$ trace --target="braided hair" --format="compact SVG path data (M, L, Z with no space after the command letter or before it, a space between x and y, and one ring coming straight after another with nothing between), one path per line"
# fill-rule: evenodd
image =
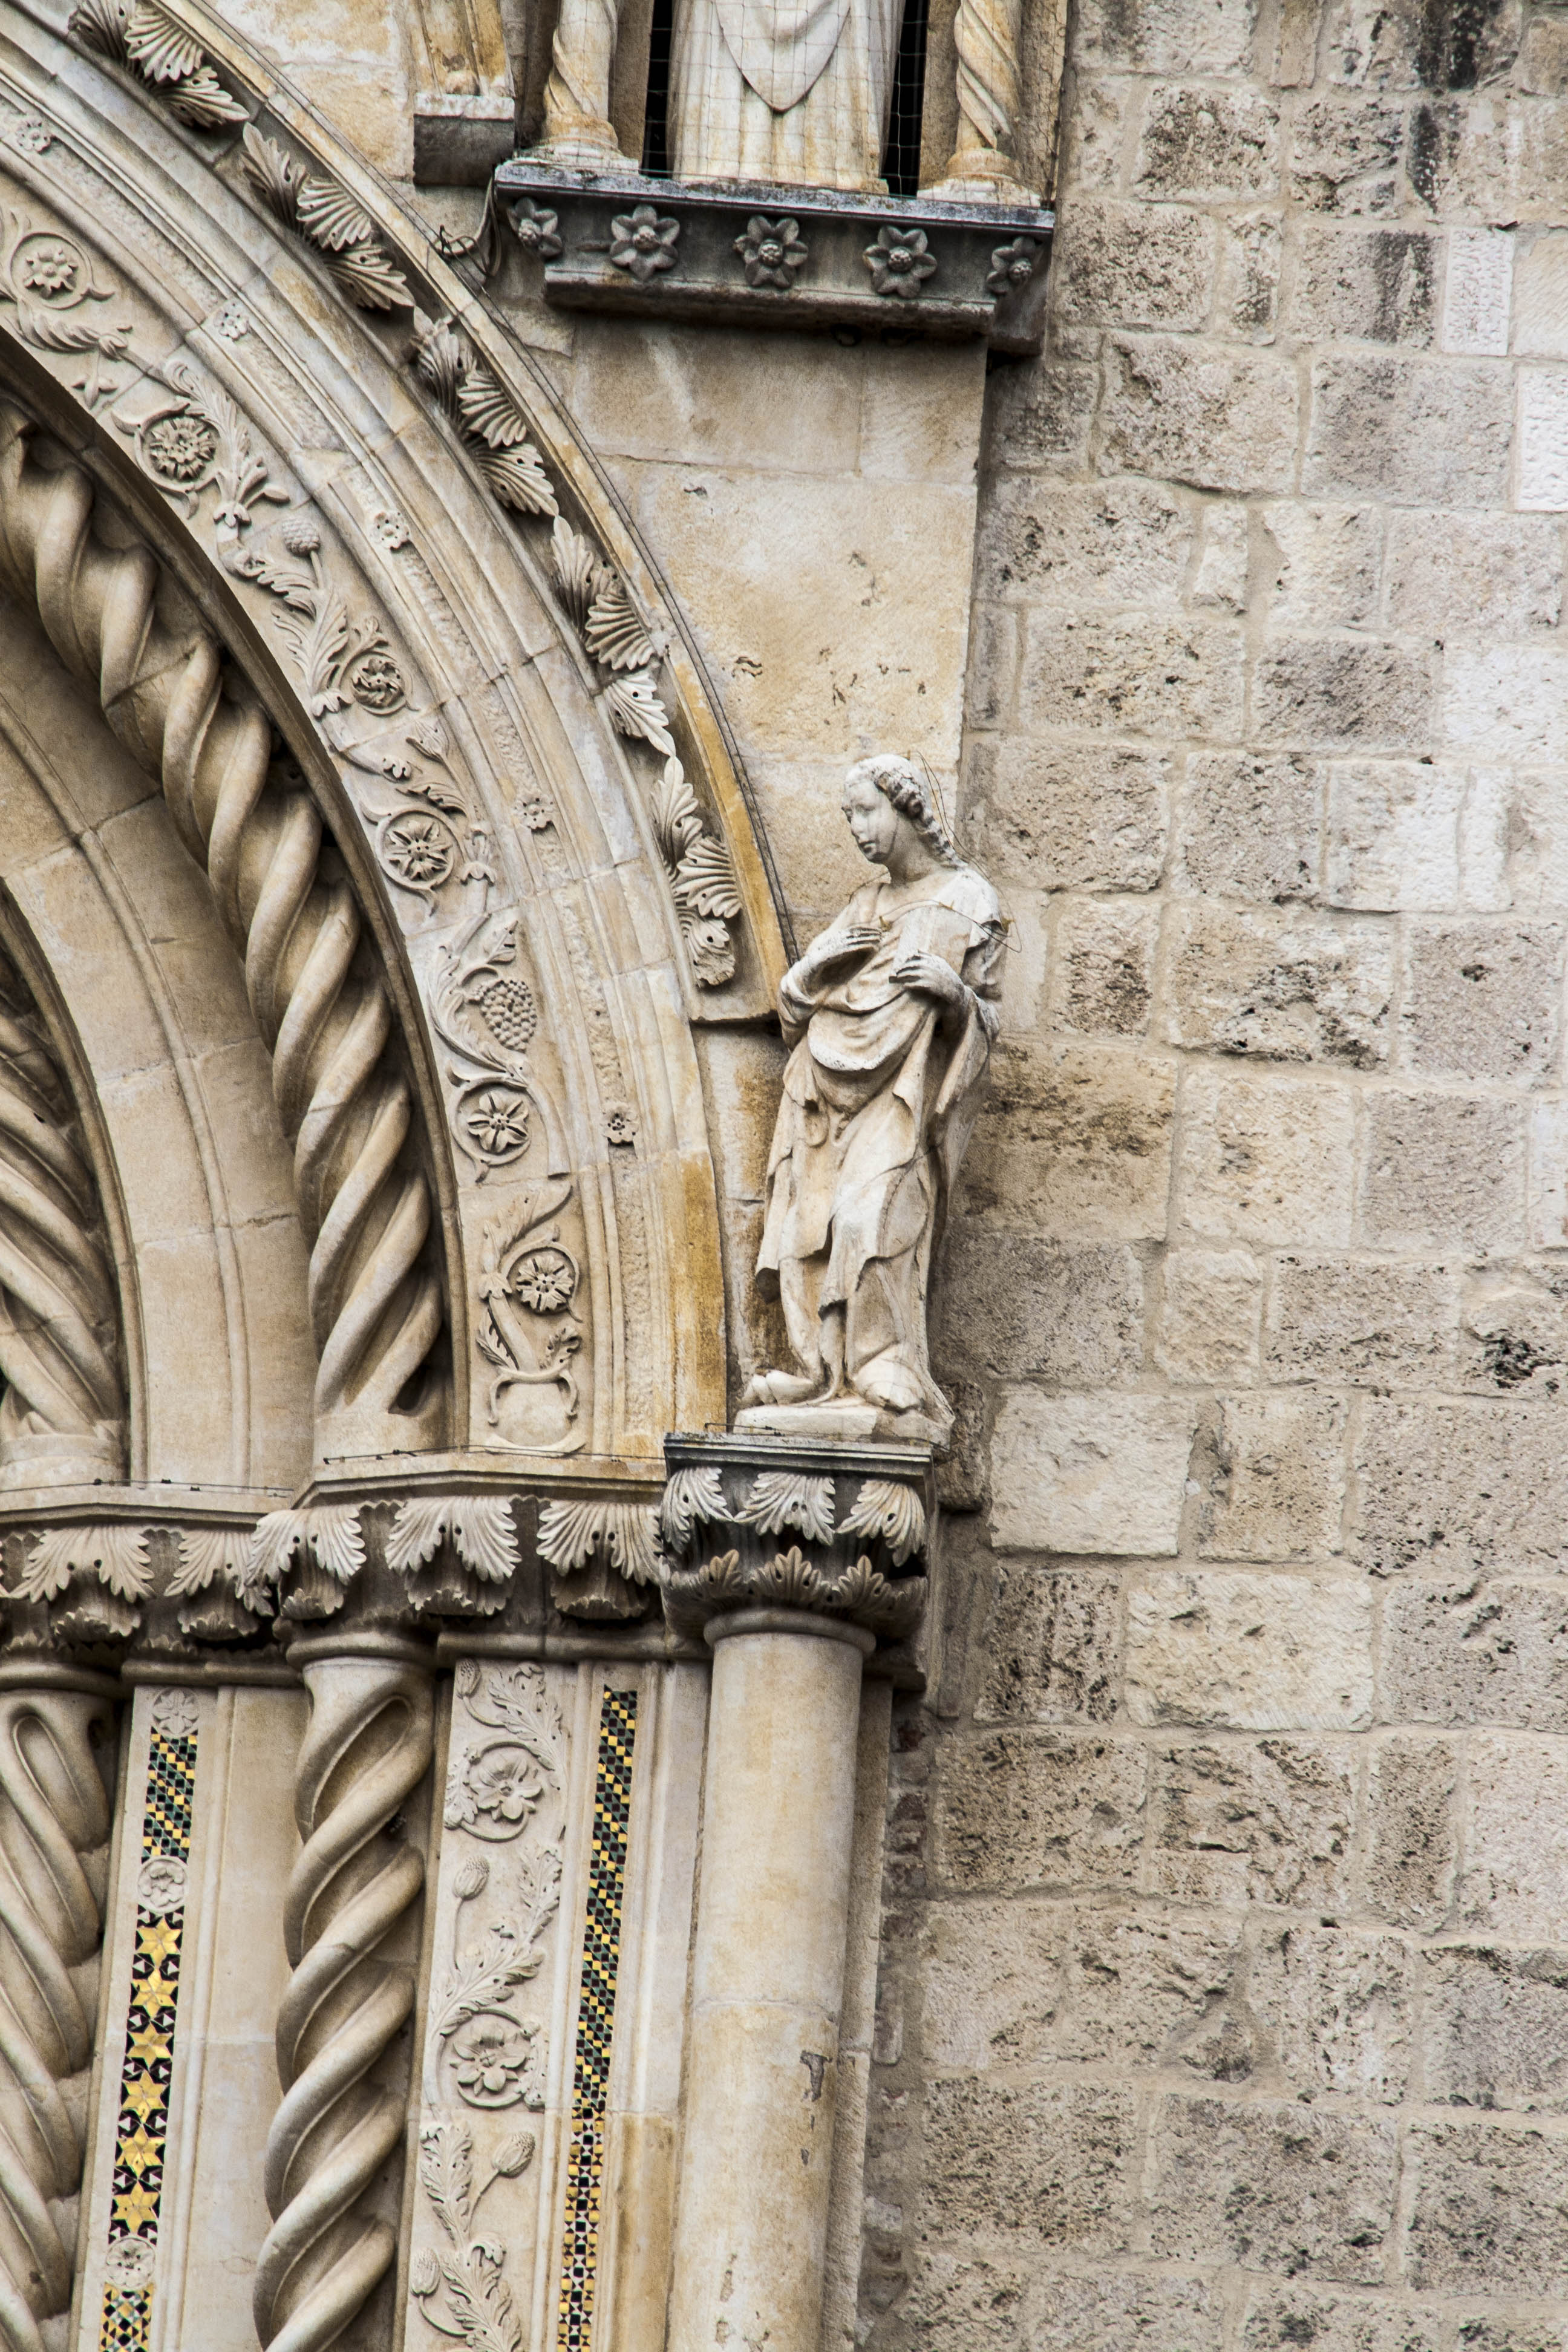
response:
M960 868L963 863L956 845L936 809L918 770L908 761L892 753L879 753L858 761L849 772L849 780L868 780L911 823L938 862L951 868Z

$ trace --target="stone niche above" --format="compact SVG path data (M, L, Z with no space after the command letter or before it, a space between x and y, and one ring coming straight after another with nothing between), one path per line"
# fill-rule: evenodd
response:
M1037 205L879 195L776 184L680 184L665 178L566 173L524 156L500 166L496 194L525 255L537 263L546 300L563 307L810 330L849 329L881 336L951 340L982 337L1001 352L1028 353L1039 349L1053 215Z

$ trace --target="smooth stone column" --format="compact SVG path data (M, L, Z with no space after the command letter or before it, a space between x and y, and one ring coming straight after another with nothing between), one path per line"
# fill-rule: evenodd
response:
M849 1622L791 1610L751 1609L714 1618L706 1630L714 1651L691 2014L692 2045L677 2228L669 2352L708 2352L716 2344L767 2343L769 2352L817 2352L832 2159L837 2042L844 1976L862 1658L875 1647L874 1635Z

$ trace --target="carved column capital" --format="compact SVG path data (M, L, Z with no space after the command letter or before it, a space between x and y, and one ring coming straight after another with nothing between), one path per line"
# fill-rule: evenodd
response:
M667 1620L675 1633L705 1635L710 1643L745 1631L792 1631L837 1637L868 1654L880 1643L901 1643L919 1630L929 1588L924 1572L931 1454L926 1447L784 1439L759 1433L738 1436L669 1436L666 1441L668 1480L660 1515L667 1565L663 1590Z

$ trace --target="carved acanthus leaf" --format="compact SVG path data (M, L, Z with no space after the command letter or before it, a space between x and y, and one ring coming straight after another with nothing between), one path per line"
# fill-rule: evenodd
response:
M760 1472L743 1501L732 1516L738 1524L754 1526L763 1535L776 1535L788 1526L798 1528L811 1542L830 1543L834 1534L834 1496L831 1478L782 1472Z
M716 1469L709 1466L680 1468L668 1482L660 1506L660 1524L665 1547L673 1551L685 1551L698 1523L723 1523L730 1516Z
M921 1576L889 1582L863 1555L837 1582L831 1592L831 1606L874 1630L898 1638L913 1631L920 1622L927 1598L928 1580Z
M756 1568L751 1578L751 1592L757 1600L811 1610L820 1606L832 1593L832 1587L816 1568L804 1557L798 1547L794 1547Z
M895 1564L900 1566L923 1547L927 1523L923 1505L914 1488L892 1480L865 1479L848 1513L839 1522L839 1533L851 1536L881 1536L888 1544Z
M406 280L375 236L374 225L354 199L334 183L295 163L281 146L248 124L243 137L245 172L256 194L281 225L301 237L321 255L335 279L360 308L375 310L412 310L415 300Z
M170 1598L187 1598L206 1591L220 1577L237 1594L246 1589L251 1544L250 1530L228 1528L189 1528L180 1530L179 1543L180 1563L167 1587Z
M416 313L416 367L463 438L490 488L502 504L520 513L558 517L558 505L539 453L529 436L528 422L518 404L491 369L477 357L448 318L431 322Z
M656 658L656 648L649 633L635 609L623 579L612 572L601 583L583 623L584 641L590 654L614 670L641 669Z
M63 1593L74 1574L92 1579L126 1601L144 1599L152 1590L152 1574L147 1557L148 1529L144 1527L110 1524L46 1528L37 1535L12 1598L27 1601L52 1601Z
M258 1521L251 1539L244 1588L247 1594L279 1584L293 1560L311 1560L340 1584L348 1585L364 1566L364 1547L358 1506L344 1505L281 1511L267 1515Z
M83 45L132 71L153 94L166 100L177 116L194 127L208 131L247 121L247 107L221 83L196 38L156 0L137 0L128 15L116 0L79 0L67 28Z
M650 672L640 670L611 677L605 689L604 699L616 730L630 739L645 740L667 758L673 757L675 749L666 709L658 693Z
M568 1574L582 1568L595 1549L600 1549L616 1570L634 1583L658 1583L661 1570L658 1513L656 1507L605 1501L546 1504L540 1513L538 1552L549 1564Z
M563 519L558 519L552 532L552 562L562 601L575 625L581 630L602 583L614 575L604 566L589 539L575 530Z
M409 1499L399 1507L386 1546L387 1564L400 1573L427 1563L448 1535L462 1564L482 1581L497 1584L507 1582L516 1571L520 1554L510 1506L502 1499L471 1496Z

